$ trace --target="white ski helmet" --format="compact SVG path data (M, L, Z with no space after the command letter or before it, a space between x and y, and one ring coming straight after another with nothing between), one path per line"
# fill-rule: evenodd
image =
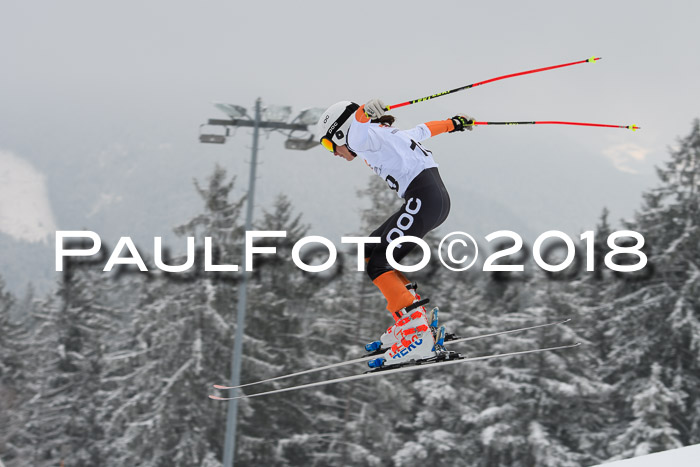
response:
M327 149L331 151L335 150L335 146L347 145L347 136L353 114L359 108L358 104L348 101L340 101L327 109L321 116L317 124L317 128L316 132L320 143ZM324 145L324 139L328 141Z

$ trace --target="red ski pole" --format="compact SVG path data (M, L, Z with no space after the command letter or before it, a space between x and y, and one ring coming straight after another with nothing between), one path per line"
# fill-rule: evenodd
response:
M438 93L425 97L385 107L387 111L393 109L421 102L460 91L468 89L485 84L500 80L519 76L529 74L585 63L592 63L602 58L600 57L591 57L591 58L574 62L535 69L511 74L501 76L470 84L450 90Z
M635 125L618 125L604 124L590 123L576 122L554 121L531 121L509 122L485 122L474 121L471 125L523 125L546 124L573 125L583 126L630 129L635 131L641 128ZM470 125L468 122L467 125Z

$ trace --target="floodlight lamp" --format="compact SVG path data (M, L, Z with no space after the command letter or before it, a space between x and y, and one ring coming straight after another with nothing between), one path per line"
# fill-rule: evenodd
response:
M316 124L323 113L325 109L323 108L310 108L302 110L295 120L299 120L299 122L303 124L308 126Z
M273 122L286 122L291 114L292 110L291 106L281 106L271 105L263 108L263 115L265 120Z
M214 134L200 134L199 136L199 140L201 143L224 144L226 141L226 136L222 135Z
M288 138L285 142L285 148L292 150L306 150L314 148L319 146L319 142L312 137L307 139L295 138Z
M224 103L214 103L215 107L220 110L233 119L243 118L247 115L247 111L244 107L236 105Z

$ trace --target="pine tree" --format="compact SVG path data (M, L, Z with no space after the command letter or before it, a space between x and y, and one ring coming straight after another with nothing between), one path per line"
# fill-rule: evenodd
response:
M20 462L22 458L30 453L28 447L30 436L25 427L26 413L22 409L22 405L31 397L26 387L30 381L30 370L33 364L29 360L29 331L26 326L26 322L20 322L12 318L15 305L15 299L10 293L5 291L4 281L0 277L0 453L2 453L2 460L10 465L13 461Z
M653 363L650 378L645 382L648 386L633 396L632 401L632 407L634 418L625 431L615 439L612 445L613 449L619 453L614 459L621 459L645 455L651 453L682 447L678 431L673 426L671 419L672 413L683 407L683 398L681 394L665 386L661 379L662 369L658 363Z
M472 399L473 413L466 419L473 434L472 439L479 448L477 465L492 466L565 465L578 466L587 459L581 453L578 413L582 413L586 400L591 398L604 387L589 378L585 370L588 357L577 351L552 352L495 360L485 363L487 369L481 376L478 396ZM489 306L494 312L491 319L492 327L500 330L525 326L533 323L550 321L562 316L561 303L556 299L558 287L539 281L523 284L509 286L511 292ZM488 347L488 353L509 352L579 340L575 331L566 325L557 328L521 333L480 343ZM511 309L506 313L496 311Z
M293 263L291 253L293 245L308 233L308 227L301 222L302 215L294 213L290 200L285 195L279 195L270 210L264 210L261 221L255 225L257 230L285 231L287 237L259 242L256 246L274 246L277 251L275 255L266 257L255 264L255 272L248 286L248 295L242 377L243 382L258 380L306 368L317 364L308 358L309 335L308 324L313 317L308 300L317 288L317 282L305 274ZM313 449L297 450L297 442L314 430L313 416L300 408L313 405L312 396L307 391L267 398L242 401L242 409L238 425L237 460L245 465L272 464L283 459L291 463L304 463Z
M66 275L58 290L57 299L47 301L39 310L38 325L32 344L38 366L35 377L40 383L35 386L37 393L25 406L29 412L27 426L33 437L34 449L34 465L55 465L63 461L79 466L101 465L105 443L106 414L103 407L110 396L109 388L103 384L107 354L119 343L129 319L110 300L112 294L118 295L111 280L100 271L75 270Z
M634 221L626 224L627 228L641 232L648 247L649 263L647 267L654 273L649 280L618 280L609 285L605 291L610 297L610 315L605 321L606 335L610 338L611 346L606 365L602 368L609 382L616 385L615 401L622 409L617 418L631 422L635 418L634 397L653 385L653 379L658 379L668 388L676 393L675 400L684 400L683 405L671 405L671 425L678 433L678 438L684 445L700 442L700 362L700 205L700 121L694 120L690 135L680 140L678 148L670 152L670 160L657 170L661 186L644 193L644 202ZM658 374L653 373L654 364L659 364Z
M114 372L113 379L122 385L123 395L115 400L110 436L121 438L112 458L118 460L120 465L130 465L140 461L155 466L173 465L178 466L199 465L213 453L216 458L221 459L222 429L225 425L225 412L220 405L206 403L211 382L223 380L229 366L232 328L225 304L221 303L216 287L205 280L189 283L162 282L150 287L147 293L155 295L152 299L144 298L135 317L136 341L140 344L131 355L122 355L122 374Z
M185 274L184 278L174 277L144 285L137 293L138 301L135 305L134 334L131 351L115 358L110 376L112 381L121 381L122 395L114 398L110 406L113 414L109 427L109 436L120 440L111 446L110 457L119 465L134 465L142 463L155 466L184 466L210 464L221 458L225 425L225 407L221 404L207 403L211 382L223 382L228 375L235 327L232 318L235 299L235 281L210 274L197 276ZM205 206L203 212L185 224L175 229L177 234L211 238L219 253L218 264L238 264L242 229L239 218L243 200L231 202L229 198L234 181L226 181L225 171L217 166L205 188L194 182ZM184 258L173 258L172 265L184 262Z
M308 415L297 411L294 424L279 418L277 431L281 431L286 435L276 442L276 461L288 465L381 465L380 453L386 451L387 438L392 437L373 415L387 398L373 386L349 383L290 393L285 397L272 397L267 401L269 405L278 404L283 411L288 404L308 411ZM289 290L300 302L302 309L297 314L302 320L299 324L299 343L296 362L288 371L316 366L358 357L363 353L363 344L375 340L387 324L388 314L384 312L385 301L363 272L355 272L356 252L353 248L350 259L342 268L342 274L323 280L312 280L313 275L301 275L299 270L288 272L289 277L300 282L301 289L312 293L306 298L298 297L298 291ZM365 225L360 235L367 235L395 210L385 203L396 204L398 200L378 178L368 189L377 196L371 196L371 206L363 215L372 226ZM346 369L324 372L325 377L341 376L348 373ZM384 440L380 445L376 444L378 435ZM310 378L300 377L296 380L300 383ZM383 461L391 460L389 455L383 454ZM387 192L391 199L383 199ZM379 202L378 197L387 202Z

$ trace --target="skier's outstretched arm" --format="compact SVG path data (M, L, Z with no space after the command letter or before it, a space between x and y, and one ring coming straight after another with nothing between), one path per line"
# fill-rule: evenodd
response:
M443 120L426 122L415 127L415 128L405 131L411 138L419 142L446 132L452 132L468 130L470 131L475 127L471 124L474 122L474 118L464 115L457 115L449 119Z
M358 150L365 150L374 151L379 150L381 142L375 141L369 129L369 122L373 119L378 118L385 114L385 106L381 100L377 99L373 99L358 108L354 115L354 120L351 133L352 137L351 148ZM468 130L471 131L475 127L471 124L475 121L473 118L463 114L459 114L449 119L423 123L412 129L404 131L410 138L419 142L446 132L452 132Z

